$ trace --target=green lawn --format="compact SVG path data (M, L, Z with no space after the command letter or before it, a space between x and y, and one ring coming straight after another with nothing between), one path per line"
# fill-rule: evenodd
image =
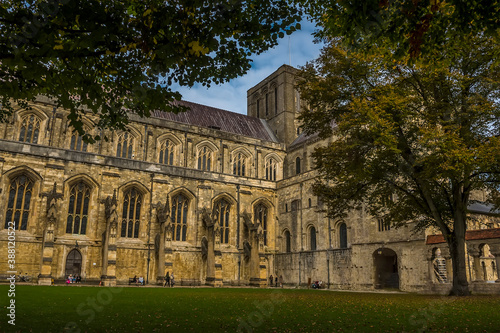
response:
M120 288L65 286L16 286L16 327L7 324L8 286L2 284L0 288L2 312L0 319L0 332L206 332L341 332L362 331L395 332L435 331L444 332L500 332L500 296L475 296L467 298L455 298L406 294L389 294L334 292L321 290L299 290L231 288L146 288L142 287Z

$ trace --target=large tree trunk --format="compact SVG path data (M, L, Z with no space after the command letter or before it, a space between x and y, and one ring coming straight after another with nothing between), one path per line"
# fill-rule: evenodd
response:
M466 260L465 241L466 221L464 215L459 213L455 214L454 229L449 235L444 235L447 241L452 261L453 273L453 285L449 295L460 296L469 296L470 292L468 287L468 283L466 271Z

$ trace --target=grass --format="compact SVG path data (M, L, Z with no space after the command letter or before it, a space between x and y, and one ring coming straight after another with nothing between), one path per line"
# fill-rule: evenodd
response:
M0 296L2 310L0 318L0 332L211 332L350 332L354 331L377 332L500 332L500 296L476 296L465 298L457 298L404 294L356 293L311 290L212 288L115 288L67 286L18 286L16 288L16 326L8 325L6 316L8 297ZM1 285L0 295L7 295L8 286Z

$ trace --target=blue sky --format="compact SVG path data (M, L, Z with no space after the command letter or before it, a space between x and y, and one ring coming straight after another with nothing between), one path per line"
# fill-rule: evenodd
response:
M305 65L307 61L310 61L318 57L321 46L313 43L312 33L315 29L313 24L306 21L301 22L302 29L280 40L279 45L257 56L252 57L253 60L252 67L246 75L232 80L225 84L221 85L213 86L208 89L200 85L196 85L191 88L182 87L180 88L174 88L182 94L182 99L188 101L210 106L239 113L246 114L246 94L248 89L252 87L272 73L279 67L284 64L288 64L292 66L297 67Z

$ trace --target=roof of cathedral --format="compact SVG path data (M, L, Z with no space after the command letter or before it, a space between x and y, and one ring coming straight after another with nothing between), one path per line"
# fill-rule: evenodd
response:
M466 240L478 240L489 239L500 238L500 228L495 228L491 229L471 230L466 231ZM444 235L428 235L426 243L428 245L441 243L445 243Z
M275 135L269 127L265 120L208 106L186 101L180 101L179 104L189 107L188 111L179 113L156 111L151 112L153 117L160 118L172 121L213 129L262 140L274 142L279 142Z

